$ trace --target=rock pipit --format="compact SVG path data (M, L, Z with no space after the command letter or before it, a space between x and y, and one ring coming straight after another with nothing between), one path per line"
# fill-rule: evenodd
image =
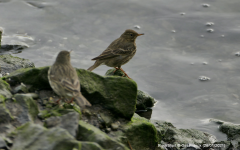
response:
M130 60L132 59L136 52L136 45L135 41L137 37L145 34L139 34L135 31L130 29L127 29L119 38L115 40L108 46L106 50L102 52L99 56L92 59L92 60L96 60L93 66L92 66L87 70L91 71L97 67L103 64L108 66L111 67L115 67L116 70L115 71L119 69L129 78L130 78L121 67L121 66L125 64Z
M68 51L61 51L58 55L55 62L49 69L48 73L48 77L50 85L56 94L58 94L60 97L68 99L71 98L71 102L70 100L71 103L75 97L77 103L80 107L91 106L91 105L85 97L81 94L80 89L80 83L75 68L73 68L70 62L70 52Z

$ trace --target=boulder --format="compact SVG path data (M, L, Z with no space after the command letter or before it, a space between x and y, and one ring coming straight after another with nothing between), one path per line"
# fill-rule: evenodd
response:
M110 77L104 77L83 69L76 69L80 80L81 86L81 91L84 96L89 100L91 104L99 104L105 108L112 111L117 116L123 117L130 120L134 113L136 108L137 89L137 85L134 81L127 78L117 77L112 76ZM6 80L10 79L10 84L15 85L21 83L21 82L27 85L33 85L28 91L33 91L38 89L42 89L51 88L48 82L47 73L49 67L41 67L43 68L24 69L20 69L11 73L10 75L6 77Z
M79 121L79 126L78 130L77 139L83 141L89 141L98 143L100 146L107 150L116 150L114 149L121 150L128 150L128 148L122 144L109 137L106 133L103 132L99 129L83 121Z
M137 95L137 104L136 106L137 110L147 110L149 108L153 107L155 103L155 101L153 97L152 97L148 94L140 90L138 90Z
M22 126L15 131L16 137L14 140L12 150L102 150L102 149L97 143L89 142L81 142L77 141L64 129L58 127L50 128L52 129L47 129L39 125L31 123L26 123L26 124Z
M161 139L162 143L165 144L175 145L177 149L184 148L180 145L188 146L186 145L189 145L188 148L200 149L200 146L204 144L214 144L212 143L216 142L216 137L208 133L200 131L193 129L178 129L174 127L171 123L163 121L151 120L152 124L153 123L157 130L159 139Z
M139 110L147 110L149 108L153 107L156 102L153 97L152 97L148 94L147 93L140 90L138 90L137 93L137 100L136 109ZM124 73L120 70L115 71L115 69L110 69L104 74L107 76L115 76L126 77L126 78L128 77L124 76Z
M80 116L79 113L75 112L71 112L66 114L65 115L53 117L47 118L45 121L45 127L50 128L55 127L59 127L64 129L68 131L70 135L71 134L74 137L76 137L77 130L78 128L78 124Z
M155 127L149 120L142 117L141 117L135 113L130 122L122 126L124 134L127 138L124 142L126 144L130 143L133 149L139 149L137 150L146 149L155 149L158 145L158 140L157 131Z
M27 59L16 57L13 56L9 54L3 54L5 55L0 55L0 59L1 73L2 75L6 75L6 73L10 73L18 69L23 68L33 68L35 67L34 63Z

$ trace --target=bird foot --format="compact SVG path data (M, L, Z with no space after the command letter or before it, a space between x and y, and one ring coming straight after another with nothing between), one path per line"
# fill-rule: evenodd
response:
M112 73L114 73L118 70L120 69L118 67L114 67L116 70Z
M69 104L72 103L74 99L73 97L70 101L67 101L65 102Z
M121 77L126 76L130 79L131 79L121 67L120 70L125 74Z
M55 102L55 103L59 105L60 103L61 98L59 99Z

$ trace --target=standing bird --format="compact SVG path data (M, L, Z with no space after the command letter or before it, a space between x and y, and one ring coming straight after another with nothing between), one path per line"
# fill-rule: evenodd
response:
M72 102L74 98L76 99L77 103L80 107L91 106L91 105L85 97L81 94L80 89L80 83L75 68L73 68L70 62L70 52L68 51L61 51L58 55L55 62L49 69L48 73L48 77L50 85L56 94L66 99L71 98L71 101L69 102Z
M114 72L119 69L129 78L130 78L121 67L123 65L127 63L128 61L132 59L136 52L136 45L135 41L137 37L145 34L139 34L135 31L130 29L127 29L119 38L115 40L108 46L106 50L102 52L99 56L92 59L92 60L96 60L93 66L92 66L87 70L91 71L97 67L103 64L108 66L111 67L115 67L116 70Z

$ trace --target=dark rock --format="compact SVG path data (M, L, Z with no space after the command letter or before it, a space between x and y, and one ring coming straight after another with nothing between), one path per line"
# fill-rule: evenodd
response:
M9 149L4 140L2 140L4 139L0 137L0 149Z
M137 110L145 110L149 108L154 106L155 102L154 98L149 95L146 93L142 91L138 90L137 97L137 104L136 106Z
M7 54L3 55L0 55L0 59L1 73L2 75L6 75L6 73L10 73L18 69L23 68L33 68L35 67L34 63L27 59L19 58L20 57L15 57L11 55Z
M90 125L83 121L79 121L79 130L77 135L77 139L83 141L89 141L98 143L99 145L105 149L114 150L112 149L123 150L127 150L129 149L122 144L114 140L108 136L108 135L97 128L91 125Z
M49 128L54 127L59 127L65 129L74 137L76 137L76 133L78 128L78 123L80 116L79 118L79 113L73 112L69 112L71 113L68 113L59 117L51 117L47 119L46 118L45 125L45 126Z

